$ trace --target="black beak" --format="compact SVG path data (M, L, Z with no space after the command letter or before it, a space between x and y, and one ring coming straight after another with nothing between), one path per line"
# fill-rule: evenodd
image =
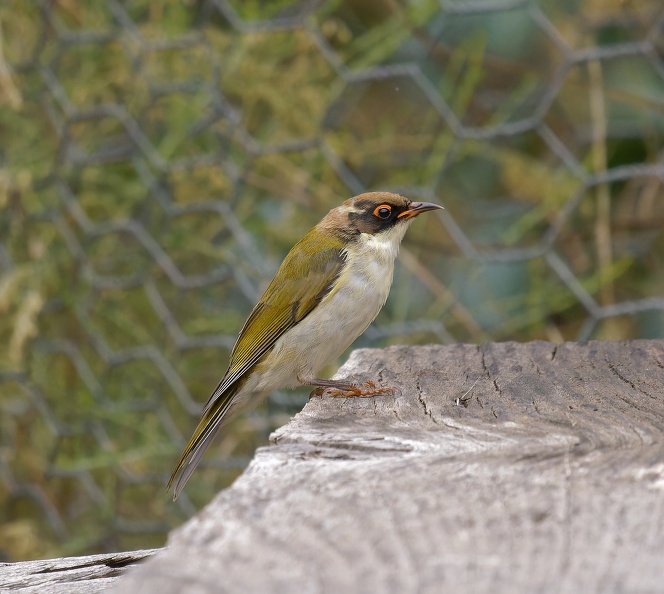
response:
M407 210L399 214L397 218L403 218L409 219L418 215L424 212L434 210L440 209L444 209L444 207L440 205L432 203L424 202L411 202Z

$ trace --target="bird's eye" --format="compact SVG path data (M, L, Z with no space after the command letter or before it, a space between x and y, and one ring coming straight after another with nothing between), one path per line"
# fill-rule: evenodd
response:
M392 207L386 204L382 204L374 209L373 214L377 217L384 220L388 219L392 213Z

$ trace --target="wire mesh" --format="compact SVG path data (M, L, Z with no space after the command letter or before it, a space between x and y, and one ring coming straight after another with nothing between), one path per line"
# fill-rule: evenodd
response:
M259 444L306 401L306 391L280 392L229 426L175 505L163 487L209 393L222 374L237 332L288 248L330 209L351 195L379 188L445 204L447 210L413 226L404 244L389 303L356 346L515 339L576 340L664 336L664 150L664 9L659 1L393 0L224 0L150 1L4 0L0 6L0 273L0 556L9 560L161 545L166 533L237 476Z

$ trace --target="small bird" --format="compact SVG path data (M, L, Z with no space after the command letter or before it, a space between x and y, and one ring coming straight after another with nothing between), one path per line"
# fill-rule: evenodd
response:
M375 318L386 301L393 278L394 262L406 231L417 215L443 207L434 203L412 201L400 195L384 192L371 192L353 197L331 211L291 249L244 325L232 351L227 371L209 398L200 421L180 458L168 484L169 491L173 486L173 500L177 498L222 424L246 404L256 402L275 389L308 385L331 391L335 396L370 396L392 390L378 387L372 382L361 385L317 377L318 371L345 351Z

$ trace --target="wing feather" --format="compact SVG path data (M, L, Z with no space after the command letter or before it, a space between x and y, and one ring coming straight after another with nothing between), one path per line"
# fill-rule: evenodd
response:
M341 241L326 249L316 251L314 233L310 232L294 246L287 256L259 302L254 308L241 331L230 357L229 367L207 402L205 410L209 409L212 403L259 361L264 354L271 349L277 340L289 329L308 315L330 290L341 272L346 259L346 255Z
M252 311L240 334L232 351L228 369L205 405L201 419L179 460L168 484L168 490L174 485L174 499L177 497L221 426L236 394L241 388L251 370L272 347L281 336L310 313L314 308L331 290L342 271L346 258L346 253L340 240L333 241L331 246L323 250L317 249L317 243L313 230L296 244L287 256L259 302Z

